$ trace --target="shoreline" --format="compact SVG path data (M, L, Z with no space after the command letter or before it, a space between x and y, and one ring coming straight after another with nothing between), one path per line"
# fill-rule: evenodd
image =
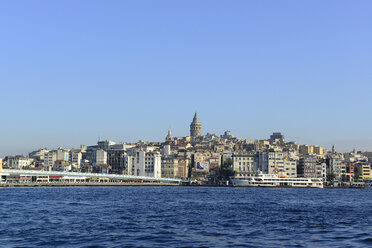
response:
M116 187L135 186L180 186L182 185L174 184L154 183L120 183L122 184L116 183L64 183L13 183L15 184L3 183L5 184L0 184L0 188L15 187L101 187L99 186L107 187L118 186Z
M287 188L314 188L312 187L244 187L242 186L238 187L222 185L187 185L177 184L155 183L1 183L0 188L26 187L31 187L29 188L38 187L123 187L134 186L155 187L159 186L160 187L169 186L176 187L174 186L180 187L178 186L185 187L216 187L247 188L282 188L280 189ZM330 187L324 186L323 189L364 189L367 187Z

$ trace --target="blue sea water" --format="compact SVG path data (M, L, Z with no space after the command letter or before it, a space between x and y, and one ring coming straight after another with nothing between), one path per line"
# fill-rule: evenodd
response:
M310 189L264 188L193 187L51 187L49 188L0 188L0 247L7 247L365 247L372 246L372 189Z

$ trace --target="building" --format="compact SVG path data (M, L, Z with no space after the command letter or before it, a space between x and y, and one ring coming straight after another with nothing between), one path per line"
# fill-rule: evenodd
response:
M299 161L297 168L297 176L299 177L312 178L316 178L317 176L317 161L315 156L311 155L307 155L302 158Z
M95 166L100 165L107 165L107 152L101 149L100 149L96 151L96 160L94 164Z
M333 154L327 157L326 162L327 166L326 171L327 171L326 174L328 175L336 181L340 181L341 177L341 163L342 161L341 156L337 155L339 154Z
M13 157L8 157L7 161L8 165L9 168L20 169L25 169L25 168L30 166L33 163L34 159L26 157L20 156L15 156Z
M232 133L228 130L226 131L225 131L223 135L220 136L221 139L224 139L231 140L235 138L235 136L231 134Z
M269 141L271 142L269 143L283 143L285 142L285 138L283 134L280 132L274 132L270 137Z
M355 168L353 164L354 163L348 162L342 162L341 165L341 182L345 183L349 183L353 181L354 180L355 172Z
M234 153L232 157L232 165L235 177L244 177L255 173L254 160L255 162L255 155L251 153Z
M72 165L68 162L70 161L64 160L56 160L52 168L53 171L63 171L67 172L72 170Z
M44 167L49 170L54 166L55 161L69 161L69 150L59 148L58 150L54 150L50 151L49 152L44 154Z
M161 157L160 153L154 152L147 152L142 149L134 149L127 152L130 154L125 155L124 158L123 169L125 174L130 175L138 176L161 177Z
M167 145L164 145L163 150L163 155L166 156L170 156L171 154L171 147L168 143Z
M0 173L2 173L2 169L3 163L2 159L0 157Z
M180 178L184 178L184 179L188 177L189 171L189 159L179 158L178 161L178 177Z
M316 166L316 178L321 178L326 179L326 163L322 161L317 161Z
M202 126L201 122L200 122L196 111L192 122L190 125L190 136L194 138L202 135Z
M120 149L108 149L107 152L107 164L111 166L111 173L116 174L122 174L123 170L123 166L125 153L125 151L126 150L118 148Z
M302 155L310 155L314 153L313 148L313 146L309 145L300 145L299 148L299 153Z
M295 160L284 160L284 172L287 177L296 178L297 176L297 161Z
M358 162L354 164L355 169L355 173L358 174L359 178L364 180L366 179L370 179L371 177L371 165L367 162Z
M256 166L257 170L258 170L264 174L275 174L279 172L283 172L284 170L284 153L280 151L271 151L267 152L258 152L257 155L257 161Z
M313 147L313 153L319 155L323 155L324 153L324 148L320 146L316 145L314 146Z
M179 171L178 163L178 159L172 156L166 156L161 158L161 177L166 178L177 178L178 176L178 169Z
M165 139L166 142L171 142L173 138L172 139L172 135L171 130L168 130L168 133Z
M74 149L69 151L69 160L70 164L71 164L75 167L80 169L81 162L82 158L82 154L80 149Z
M29 152L29 157L32 158L33 158L40 161L40 160L44 160L44 155L48 152L50 151L45 148L42 149L40 149L36 151L34 151L30 153Z
M49 151L49 152L44 154L44 166L47 170L51 170L52 166L53 168L54 163L57 159L57 155L56 151Z

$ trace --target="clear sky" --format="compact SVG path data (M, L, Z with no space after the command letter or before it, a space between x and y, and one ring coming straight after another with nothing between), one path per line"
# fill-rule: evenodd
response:
M338 151L348 151L355 147L360 150L372 150L372 1L312 0L305 1L265 0L219 1L215 0L175 1L147 0L108 1L100 0L27 1L1 0L0 5L0 156L23 154L38 148L77 147L81 144L94 145L99 138L123 142L143 140L163 141L170 127L174 136L185 136L189 134L189 125L197 108L204 132L221 134L227 129L240 138L259 139L268 138L273 131L282 131L288 140L295 140L301 143L322 145L329 149L333 143Z

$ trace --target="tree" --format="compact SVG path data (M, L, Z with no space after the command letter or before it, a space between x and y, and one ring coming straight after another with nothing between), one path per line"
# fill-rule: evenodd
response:
M333 181L334 183L335 178L336 178L334 174L328 174L326 180L327 178L327 181L332 183Z
M76 165L72 165L71 168L72 173L73 172L77 172L77 166Z
M354 178L355 183L356 182L359 181L360 177L360 174L359 173L355 173Z
M223 180L229 180L231 176L235 175L232 167L232 160L231 158L227 158L221 166L220 173L220 179Z

